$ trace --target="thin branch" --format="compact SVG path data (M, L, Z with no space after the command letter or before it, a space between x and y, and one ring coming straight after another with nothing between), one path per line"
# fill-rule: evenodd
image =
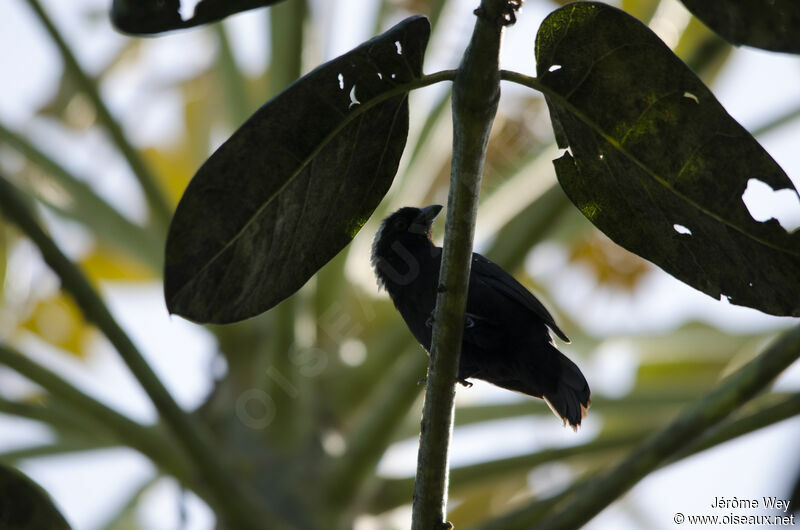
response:
M55 209L86 224L101 241L130 255L136 259L144 262L154 271L160 272L163 267L163 244L160 239L126 218L113 208L84 182L36 147L26 138L8 129L0 122L0 141L7 144L45 172L68 194L72 204L63 207L47 204Z
M120 530L130 528L130 518L134 517L136 509L141 499L148 490L164 477L156 474L155 475L141 482L139 486L129 495L128 500L117 509L116 513L111 516L107 521L98 527L106 530Z
M723 423L719 427L712 429L699 440L680 451L663 466L668 465L736 438L795 416L800 415L800 392L788 396L778 403L758 408L754 411L742 417Z
M52 456L59 456L72 453L119 447L120 444L116 444L105 440L90 440L71 437L72 438L62 439L55 442L38 445L29 446L11 450L4 452L0 452L0 463L16 467L19 461Z
M167 471L173 474L181 481L186 481L190 475L185 459L173 446L150 429L121 414L83 392L53 372L5 344L0 343L0 364L11 369L40 386L61 403L81 412L82 417L90 419L96 426L93 431L98 428L113 435L114 439L141 452ZM36 416L39 420L47 421L47 417L41 413L47 411L46 407L18 404L11 410Z
M708 429L723 420L727 415L752 398L800 356L800 326L796 326L777 339L765 352L730 376L712 392L693 405L668 426L645 443L611 471L589 482L553 515L541 522L537 528L550 530L579 528L648 474L687 448Z
M32 402L9 400L0 396L0 413L40 422L49 426L62 434L67 433L72 434L80 432L86 432L87 429L96 427L95 423L86 419L84 415L75 413L67 407L53 408L50 403L46 405Z
M108 132L113 142L124 156L142 188L149 204L155 225L161 233L165 233L171 217L172 209L156 179L137 151L128 140L119 124L112 115L100 95L96 82L81 67L72 51L41 5L38 0L27 0L30 6L38 17L57 47L64 62L66 71L76 82L92 103L97 113L99 120Z
M238 128L251 114L252 108L246 82L246 77L237 65L226 27L223 21L219 21L212 25L217 38L218 46L216 64L217 74L224 96L226 113L233 128Z
M96 324L118 351L123 360L144 389L200 474L216 507L228 522L240 528L260 528L274 520L265 510L254 492L245 488L231 473L210 441L210 436L206 429L199 425L179 406L130 339L112 316L102 300L79 268L65 256L50 237L44 232L17 191L7 180L0 176L0 211L29 237L39 249L44 260L60 278L63 289L73 297L87 320ZM273 527L282 527L274 522Z
M679 452L673 457L659 465L659 469L736 438L796 416L800 413L800 394L792 394L777 403L773 403L774 394L765 397L769 404L757 407L746 415L739 418L728 420ZM483 523L480 527L481 530L521 530L533 528L556 506L566 500L574 498L576 492L582 492L595 477L591 476L578 481L556 496L535 500L523 507L512 512Z
M644 431L629 434L602 436L597 439L582 445L544 449L534 453L484 462L467 466L457 467L450 470L450 484L453 494L473 488L478 484L484 486L494 481L517 475L526 475L535 467L554 461L561 462L571 458L618 453L629 448L646 437L651 431ZM413 489L413 478L399 478L397 479L385 479L379 482L373 501L368 508L371 513L381 513L407 503L408 492Z
M535 453L451 469L451 487L454 494L472 487L516 474L528 474L534 467L551 462L597 455L610 455L625 451L654 434L655 429L647 429L624 434L602 434L596 439L581 445L546 449ZM743 416L726 421L661 466L662 467L735 438L784 420L800 413L800 394L771 393L756 400L757 404ZM408 494L413 487L413 477L381 480L368 507L369 513L381 513L406 503ZM484 523L486 529L526 528L531 526L545 515L558 502L553 498L537 499L523 509ZM658 407L657 398L653 397L636 404L636 397L625 401L626 411L629 407ZM670 408L679 404L674 398L668 398ZM606 406L617 406L607 399ZM598 409L603 410L603 403L598 403ZM520 524L511 525L519 517ZM459 419L464 411L459 408ZM684 399L679 402L684 405L688 400ZM488 419L481 414L480 421ZM569 488L580 485L580 481ZM502 414L493 417L507 417ZM559 501L567 496L559 496Z
M667 392L635 392L620 398L611 398L600 396L592 399L592 408L602 412L604 417L635 416L643 419L652 418L654 414L673 413L702 395L692 391L686 391L683 395ZM464 405L459 408L454 423L455 428L488 421L521 417L533 417L538 416L552 418L552 412L540 403L532 400L514 402L482 405ZM398 441L413 436L418 428L415 421L408 421L396 434L393 441Z
M499 53L502 24L501 10L507 5L505 0L482 0L472 37L455 77L453 89L453 118L454 126L453 149L446 226L431 346L431 351L422 421L413 504L412 530L428 530L444 527L447 498L449 447L453 421L455 388L462 337L478 198L489 135L499 99Z
M765 135L800 118L800 104L797 104L796 106L776 117L762 124L751 131L752 135L757 137Z

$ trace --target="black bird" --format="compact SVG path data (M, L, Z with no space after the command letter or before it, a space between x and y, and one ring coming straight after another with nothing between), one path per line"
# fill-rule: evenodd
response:
M544 399L555 414L576 430L590 405L590 388L578 367L554 346L548 328L566 343L570 341L558 327L545 307L524 287L502 268L478 253L473 253L461 354L459 363L458 380L469 387L468 378L482 379L500 387ZM379 285L385 288L414 336L426 350L430 351L433 315L436 300L442 249L434 245L431 234L431 223L443 208L439 204L421 208L403 207L385 219L375 237L372 249L372 263Z

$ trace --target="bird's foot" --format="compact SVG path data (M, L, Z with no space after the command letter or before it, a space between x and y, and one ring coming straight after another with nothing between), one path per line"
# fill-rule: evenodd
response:
M473 383L470 382L465 379L467 378L459 378L458 377L457 382L467 388L469 388L473 386Z

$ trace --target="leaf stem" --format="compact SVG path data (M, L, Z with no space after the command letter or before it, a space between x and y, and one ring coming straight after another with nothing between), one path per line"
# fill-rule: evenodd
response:
M30 6L36 14L60 52L66 70L93 104L97 113L99 120L108 132L113 142L124 156L143 190L149 204L154 223L160 233L164 234L170 221L172 209L155 177L125 135L120 125L114 118L100 95L97 84L81 67L72 51L38 0L27 0Z
M500 96L499 54L502 25L501 10L507 5L504 0L482 0L470 43L455 76L453 90L453 152L444 243L424 404L413 502L412 530L428 530L445 527L450 439L454 415L454 399L465 312L478 198L489 135Z
M209 433L182 410L135 346L110 313L102 300L79 268L65 256L50 237L44 232L15 188L0 175L0 211L26 234L39 249L44 260L60 278L62 288L74 298L87 320L96 324L117 350L125 363L142 386L196 468L214 503L228 523L238 528L260 528L274 520L264 509L254 493L239 483L224 464L219 453L211 444ZM271 527L281 528L276 521Z

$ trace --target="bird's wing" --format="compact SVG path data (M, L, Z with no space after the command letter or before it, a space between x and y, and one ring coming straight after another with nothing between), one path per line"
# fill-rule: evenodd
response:
M540 301L512 276L498 265L478 253L473 253L473 261L471 267L471 276L475 276L473 280L481 282L501 293L505 296L515 301L536 314L559 338L568 343L571 341L556 324L552 316Z

